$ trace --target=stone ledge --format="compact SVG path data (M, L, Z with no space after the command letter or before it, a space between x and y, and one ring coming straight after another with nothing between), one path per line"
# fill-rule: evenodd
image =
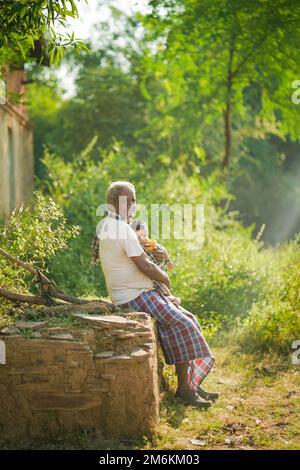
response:
M113 328L120 327L124 328L138 325L138 321L129 320L123 316L111 315L100 315L80 314L73 314L73 316L80 320L84 321L103 328Z
M42 435L51 432L93 427L112 437L125 437L151 434L159 419L159 392L155 324L149 315L142 312L129 312L127 316L73 314L77 319L83 322L83 328L49 328L42 322L19 323L22 328L10 327L10 331L2 333L1 340L5 342L7 360L5 365L0 365L0 420L3 425L0 429L0 439L24 439ZM32 337L21 335L24 328L33 332Z

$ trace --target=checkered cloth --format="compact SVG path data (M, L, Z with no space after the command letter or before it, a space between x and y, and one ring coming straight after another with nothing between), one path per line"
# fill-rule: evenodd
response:
M177 307L169 300L167 296L162 295L155 290L149 290L141 293L138 297L127 303L119 307L130 308L136 311L140 311L148 313L156 320L159 339L161 344L165 360L167 364L175 364L189 361L187 375L189 387L196 392L198 387L210 371L215 359L206 342L202 334L198 320L193 314L182 307Z

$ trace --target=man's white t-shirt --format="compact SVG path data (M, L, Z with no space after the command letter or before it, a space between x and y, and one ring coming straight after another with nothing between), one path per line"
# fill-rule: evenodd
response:
M139 242L135 231L125 222L121 219L117 219L115 216L110 214L98 224L96 232L99 239L99 254L107 288L112 302L118 305L128 302L139 296L141 292L151 290L154 288L152 280L140 271L135 264L131 257L136 256L140 256L144 251Z

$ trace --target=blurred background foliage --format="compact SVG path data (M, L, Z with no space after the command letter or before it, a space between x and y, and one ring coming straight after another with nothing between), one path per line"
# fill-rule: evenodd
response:
M34 129L36 180L36 194L30 209L14 215L1 234L1 243L22 258L40 262L62 288L73 294L107 296L100 265L91 269L89 262L90 247L98 219L95 209L105 201L106 188L115 179L129 180L136 185L138 202L145 204L203 203L205 210L205 238L203 247L190 251L185 240L162 240L176 263L171 278L173 293L182 297L184 306L197 314L211 335L222 329L238 328L241 346L264 351L274 349L287 354L293 339L300 337L299 298L300 165L299 154L299 108L292 101L293 83L299 75L300 30L296 28L300 18L300 4L295 1L266 1L152 0L145 11L129 16L112 6L113 28L104 23L97 24L98 42L79 54L69 52L61 63L65 71L75 75L74 91L63 90L56 74L30 62L27 68L32 83L28 90L28 102ZM9 271L3 269L1 276L5 285L14 283ZM20 287L31 288L30 283L17 272Z

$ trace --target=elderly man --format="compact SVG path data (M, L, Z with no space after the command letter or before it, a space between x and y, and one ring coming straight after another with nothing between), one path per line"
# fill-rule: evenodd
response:
M218 393L210 393L203 390L200 385L209 372L215 359L203 337L197 318L191 313L180 306L176 306L165 296L155 290L153 284L153 280L165 283L170 289L170 281L167 273L154 263L149 260L139 242L136 234L129 224L135 212L136 204L135 187L129 182L118 181L111 184L107 192L107 199L110 209L107 216L97 226L96 234L99 240L99 255L107 286L112 302L119 306L148 313L156 320L160 340L166 363L175 365L178 382L176 394L184 403L206 408L218 397Z

